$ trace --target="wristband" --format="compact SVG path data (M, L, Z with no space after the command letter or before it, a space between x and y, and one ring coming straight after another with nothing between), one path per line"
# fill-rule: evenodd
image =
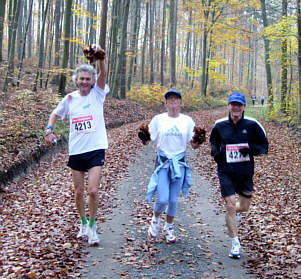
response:
M48 127L47 125L46 132L49 128L52 132L53 129L53 126L49 125Z

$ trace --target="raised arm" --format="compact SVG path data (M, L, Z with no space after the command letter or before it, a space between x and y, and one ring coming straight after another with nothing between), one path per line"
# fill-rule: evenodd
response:
M101 59L103 60L96 60L98 61L99 69L99 73L97 79L97 81L96 81L99 88L103 89L105 88L106 80L107 71L105 61L105 59Z

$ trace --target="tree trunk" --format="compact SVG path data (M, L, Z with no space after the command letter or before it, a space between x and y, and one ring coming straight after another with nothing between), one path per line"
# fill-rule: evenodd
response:
M107 22L108 4L108 0L102 0L102 4L101 19L101 23L100 36L99 43L103 50L104 49L105 51L106 47L106 38Z
M65 37L64 44L64 48L63 57L62 68L65 69L67 68L69 56L70 36L70 22L71 14L72 0L67 0L65 10L65 15L64 34L64 39ZM66 79L66 74L64 73L62 73L60 77L59 92L60 94L65 95Z
M165 62L164 64L165 50L165 38L166 20L166 0L164 0L163 5L162 25L162 36L161 40L160 63L160 85L163 86L164 86L164 68Z
M130 0L124 0L123 16L123 20L121 36L120 49L119 58L119 62L117 68L118 69L120 69L120 98L125 100L126 96L126 62L127 58L126 54L127 40L127 26L128 20L129 8Z
M46 6L45 9L42 14L42 23L40 40L39 51L39 56L38 65L35 82L33 87L33 91L37 91L38 80L40 79L40 89L42 86L42 71L44 59L44 43L45 31L45 27L48 10L50 0L47 0Z
M23 44L22 49L22 53L19 65L19 69L18 80L17 84L19 87L19 81L21 77L22 68L23 64L23 62L25 55L26 41L29 27L31 22L32 16L32 14L33 0L31 0L29 8L29 10L27 22L24 32L23 39L22 38Z
M177 14L175 0L170 0L170 14L169 18L170 22L169 21L170 27L169 41L170 57L170 86L173 87L176 85L176 12Z
M287 23L285 23L283 28L283 32L281 42L281 111L285 113L286 113L287 99L287 91L288 73L287 52L287 36L288 30ZM282 20L287 20L287 7L288 5L287 0L282 0Z
M143 44L142 48L141 61L141 83L144 84L145 80L145 61L145 52L147 39L148 35L149 17L149 2L146 2L146 10L145 8L146 13L145 30Z
M191 46L190 48L191 40L191 33L190 30L187 34L186 41L186 58L185 65L187 68L191 68ZM190 10L189 15L189 26L193 25L192 24L192 10ZM189 78L188 73L186 70L185 75L185 79L187 82Z
M120 21L122 17L122 9L123 7L118 0L114 0L112 10L110 37L109 48L109 62L108 60L109 85L111 89L112 95L113 97L118 98L118 91L113 89L116 88L116 82L119 83L119 76L118 78L119 73L117 68L118 54L118 49L117 47L119 42L118 39L119 30L120 24L121 26ZM117 87L118 88L119 84Z
M20 7L20 11L18 20L17 33L17 56L19 61L21 59L22 51L21 45L22 41L22 39L24 31L23 20L24 16L24 0L21 0Z
M138 31L138 22L140 18L140 1L138 0L135 1L134 17L134 21L132 33L131 42L130 41L131 52L130 63L128 76L128 80L127 87L129 91L131 87L131 85L134 67L134 63L136 58L137 40L139 34Z
M150 29L149 42L149 55L150 67L149 84L153 84L154 82L154 65L153 48L153 32L154 14L153 2L154 1L150 0L149 4L150 22L149 31Z
M273 93L272 78L270 60L270 51L269 40L263 35L264 44L265 52L265 63L266 75L266 79L268 91L268 99L270 107L270 111L274 110L273 105ZM268 23L267 19L266 10L265 0L260 0L261 4L261 8L263 24L264 28L268 27Z
M0 62L4 61L3 60L2 52L3 48L3 36L4 24L5 14L6 4L6 0L0 0L0 5L2 8L0 10Z
M16 38L16 33L19 15L20 12L21 0L14 0L14 15L12 25L12 29L11 40L10 44L11 48L9 50L8 65L7 69L6 74L3 91L6 92L8 87L8 85L11 81L12 82L14 70L14 65Z
M298 86L299 84L298 93L298 117L297 122L298 120L299 125L301 125L301 1L299 0L297 0L297 18L298 36Z

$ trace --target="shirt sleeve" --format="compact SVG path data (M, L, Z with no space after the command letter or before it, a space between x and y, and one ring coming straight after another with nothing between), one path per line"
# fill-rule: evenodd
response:
M71 97L71 95L66 95L59 103L56 108L55 108L53 112L62 119L69 113L69 107L68 102L69 104L69 100Z
M195 123L193 119L189 117L188 129L187 138L187 142L190 142L192 139L194 135L194 130L193 132L195 125Z
M156 115L151 121L149 125L149 131L151 136L151 140L154 141L157 139L159 131L158 130L158 118Z
M95 86L93 88L97 94L96 93L97 97L98 99L99 97L99 101L103 103L107 94L110 92L110 89L108 85L106 84L104 89L102 89L99 87L98 86L96 83Z

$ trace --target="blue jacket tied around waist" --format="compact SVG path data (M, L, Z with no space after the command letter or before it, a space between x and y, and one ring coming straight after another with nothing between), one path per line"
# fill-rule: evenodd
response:
M186 162L185 152L173 156L167 155L163 151L158 151L158 162L159 164L154 171L151 177L150 181L148 185L147 196L148 202L152 202L152 198L157 189L158 183L158 174L162 167L169 167L170 177L171 181L181 178L181 173L180 168L181 166L185 167L185 175L183 183L181 190L184 197L187 198L190 186L191 186L191 176L190 169ZM167 158L163 162L162 158Z

